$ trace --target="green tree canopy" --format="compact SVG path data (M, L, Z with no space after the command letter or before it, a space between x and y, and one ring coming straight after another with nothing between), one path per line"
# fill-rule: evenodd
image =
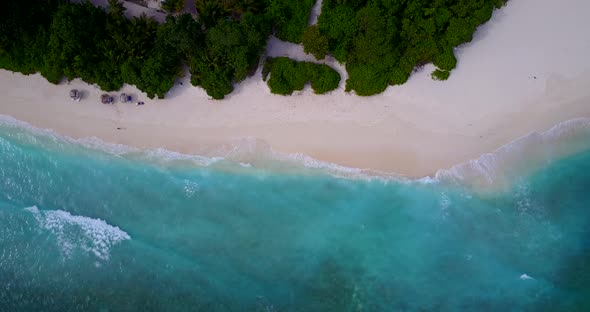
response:
M310 54L314 55L317 60L321 60L325 58L329 50L329 45L328 38L320 33L319 29L317 25L314 25L307 28L303 36L304 52Z
M320 34L328 38L329 50L338 61L345 63L349 76L346 90L353 91L360 95L369 95L381 92L389 85L405 83L415 67L432 62L444 72L452 71L457 61L453 52L453 48L472 39L473 34L477 27L491 18L493 9L505 4L505 0L422 0L402 1L380 0L324 0L318 25Z
M128 19L124 17L125 9L120 0L109 0L107 9L96 7L89 2L75 3L64 0L32 0L28 1L8 1L0 12L0 68L27 73L39 72L53 83L78 77L87 82L97 84L104 90L118 90L125 83L133 84L152 97L163 97L182 73L183 66L189 66L192 84L203 87L212 98L221 99L233 90L234 85L255 72L269 36L274 33L280 39L303 44L306 52L321 60L329 53L346 66L349 77L346 82L346 89L360 95L372 95L383 91L390 85L405 83L415 68L431 62L439 68L432 75L434 79L446 79L458 62L453 51L456 46L471 40L477 27L491 18L494 9L504 4L504 0L324 0L317 25L307 26L314 0L195 0L198 18L188 14L170 16L161 24L144 16ZM266 63L264 72L272 74L269 83L274 93L289 94L309 83L317 94L337 87L340 76L327 66L279 58ZM166 0L165 5L178 12L185 0Z
M316 94L324 94L337 88L341 79L340 75L333 69L326 65L307 62L298 62L285 57L269 58L265 61L264 79L270 74L270 78L267 83L272 93L283 95L289 95L296 91L304 90L303 89L307 83L311 83L312 88Z

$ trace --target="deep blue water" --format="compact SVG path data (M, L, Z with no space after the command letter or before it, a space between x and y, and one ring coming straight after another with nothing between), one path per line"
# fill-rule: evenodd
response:
M19 126L0 124L0 311L590 311L590 148L552 161L512 179L508 188L483 192L462 184L434 180L430 182L392 179L349 179L334 177L319 169L283 172L250 167L199 166L180 161L151 159L93 149L52 135L29 131Z

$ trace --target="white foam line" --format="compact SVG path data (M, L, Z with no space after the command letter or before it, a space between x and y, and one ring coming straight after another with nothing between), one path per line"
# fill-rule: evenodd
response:
M560 123L545 132L533 132L517 139L499 148L493 152L484 154L477 158L455 165L450 168L438 170L435 175L416 179L407 178L399 174L360 168L349 167L319 160L301 153L283 153L274 150L264 142L252 137L246 137L235 141L223 150L218 151L219 156L213 157L185 154L164 149L148 149L144 150L124 145L107 143L95 137L75 139L60 135L52 130L38 128L9 116L0 115L0 125L24 129L30 131L34 134L62 141L71 144L77 144L87 148L106 152L116 156L132 156L151 161L165 160L170 161L180 160L193 162L196 166L206 167L227 162L233 163L247 171L255 168L260 169L265 169L264 165L260 166L253 166L251 162L243 159L254 159L260 161L277 161L309 169L315 169L339 178L401 182L406 183L418 183L429 184L444 181L450 181L467 184L474 179L483 179L488 184L493 184L504 171L514 169L506 167L507 163L527 162L529 159L540 158L550 161L567 155L568 151L561 153L550 152L549 155L531 155L527 153L527 149L565 144L566 139L571 138L590 136L590 118L577 118ZM590 148L590 140L586 140L587 143L577 149Z
M519 168L518 164L529 165L531 170L536 169L534 163L548 163L562 157L590 148L590 118L576 118L558 124L544 132L532 132L505 145L490 153L483 154L479 158L455 165L448 169L442 169L436 172L434 179L458 182L469 182L475 179L483 180L490 185L497 182L499 176L514 172L509 171ZM541 147L542 151L535 151ZM569 142L573 146L567 146Z
M80 145L89 149L102 151L116 156L120 156L131 153L142 151L139 149L134 147L121 144L108 143L96 137L87 137L76 139L66 136L61 135L51 129L41 128L36 127L26 122L14 118L10 116L0 114L0 125L7 127L26 130L36 136L39 136L50 139L54 141L59 141L70 144Z

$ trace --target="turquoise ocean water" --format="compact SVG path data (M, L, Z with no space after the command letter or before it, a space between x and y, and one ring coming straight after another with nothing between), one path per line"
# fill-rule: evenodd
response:
M309 164L309 161L267 160L267 167L226 160L186 156L158 151L142 151L90 141L72 141L5 118L0 124L0 311L590 311L590 126L587 120L570 123L543 134L536 135L476 160L439 173L435 178L415 180L366 176L355 170ZM481 184L501 182L501 187L481 188Z

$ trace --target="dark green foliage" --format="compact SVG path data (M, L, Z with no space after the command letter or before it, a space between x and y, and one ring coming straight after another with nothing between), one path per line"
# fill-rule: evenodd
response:
M185 27L181 27L170 32L171 37L177 32L185 34L194 34L191 39L185 38L172 45L181 49L181 58L189 64L192 85L203 87L212 98L221 99L232 91L234 83L240 82L255 71L267 39L272 29L271 23L264 11L266 0L196 0L195 4L199 14L199 20L203 25Z
M398 65L392 68L389 74L389 84L392 85L401 85L405 83L409 78L410 74L411 76L412 68L408 69L408 66L403 66L402 64L398 64Z
M443 70L449 71L455 68L456 66L457 61L454 54L452 49L446 49L446 50L434 56L433 63L436 66L440 69Z
M199 18L206 28L213 27L220 20L224 19L231 15L231 10L223 5L222 1L214 0L195 0L195 5L199 14Z
M465 42L471 41L473 33L475 29L475 25L472 24L469 19L465 18L451 18L448 26L445 33L445 37L447 45L453 47Z
M184 14L177 17L168 16L165 23L159 26L156 33L155 44L153 51L146 60L141 69L140 80L136 85L150 95L154 94L161 98L173 85L174 80L181 74L181 61L190 62L195 59L201 45L203 35L201 31L201 25L188 14Z
M12 21L5 21L20 29L20 36L13 37L9 44L3 44L0 54L0 67L27 73L39 72L52 83L58 83L63 78L72 79L78 77L89 83L96 83L104 90L111 91L120 89L124 83L134 84L150 96L162 97L169 90L179 73L182 57L182 46L177 42L171 43L171 32L165 31L173 25L173 21L159 26L155 21L142 17L129 20L124 17L124 7L117 0L109 0L110 7L107 11L93 6L90 2L70 3L65 1L37 0L31 3L16 1L11 3L15 12L33 12L23 15L18 22L25 28L21 28ZM178 36L183 36L181 30L176 29L173 33ZM3 32L3 39L12 34Z
M198 12L200 21L201 21L207 29L213 27L222 20L231 20L240 21L246 14L255 15L261 19L266 19L268 14L264 14L268 0L199 0L194 0L196 8Z
M56 0L37 1L31 3L24 1L7 1L0 12L0 67L10 70L22 72L26 74L37 72L43 65L46 52L49 35L47 31L51 23L51 17L59 5L64 1Z
M123 16L125 9L118 0L108 0L108 10L95 7L90 2L74 3L64 0L33 0L28 1L8 1L0 12L0 68L27 73L39 72L53 83L78 77L107 91L118 90L125 83L133 84L150 96L163 97L186 65L190 70L192 83L203 87L212 98L220 99L232 91L234 85L253 73L257 67L267 39L273 31L281 39L298 43L303 41L305 51L320 60L329 52L339 61L345 63L350 78L346 81L346 89L360 95L370 95L382 92L387 86L405 83L416 67L432 62L439 68L432 75L434 79L446 79L456 64L453 48L472 39L475 29L490 18L494 9L504 5L504 0L324 0L318 25L306 27L314 0L195 0L200 19L196 20L190 15L170 16L162 25L144 17L127 19ZM265 77L271 72L269 83L274 93L289 94L310 82L317 94L336 88L341 77L329 67L277 59L277 65L268 60L262 73ZM179 11L185 0L167 0L165 6L171 11Z
M184 8L185 4L185 0L166 0L166 1L162 3L162 9L168 12L179 12Z
M450 75L450 71L437 69L431 74L433 79L438 80L446 80L448 79Z
M452 49L460 44L471 40L475 29L490 18L494 9L504 4L506 0L423 0L401 1L379 0L324 0L318 26L320 33L328 38L329 49L338 61L345 62L349 76L346 86L347 91L353 90L360 95L369 95L382 92L389 85L402 84L406 82L415 67L432 62L440 69L433 77L446 79L457 62Z
M307 25L313 5L315 4L315 0L268 0L268 5L266 10L268 17L272 20L276 30L276 35L279 39L296 43L301 43L303 38L303 34Z
M285 57L271 58L267 59L264 68L266 68L262 78L266 80L266 76L270 73L270 78L267 82L273 94L289 95L296 91L302 90L309 81L312 88L316 94L324 94L337 88L341 78L337 71L326 65L307 62L298 62Z
M341 75L332 68L326 65L320 65L313 63L306 63L307 71L310 78L312 88L316 94L324 94L331 91L336 89L341 81Z
M123 3L118 0L109 0L107 1L108 5L108 14L114 17L123 17L126 10L126 9L123 4Z
M379 72L380 68L374 65L369 65L361 64L363 65L347 66L347 70L350 77L356 77L353 79L349 78L346 82L346 91L355 91L357 95L366 96L383 92L387 88L388 82L386 73Z
M333 52L334 57L341 62L345 62L352 44L353 37L358 31L358 23L356 19L356 15L355 8L348 6L340 5L327 10L323 8L329 7L329 3L324 2L321 15L319 16L318 25L321 33L328 37L330 48Z
M37 0L33 6L11 2L12 10L21 15L19 19L4 19L0 25L1 29L19 29L17 33L3 32L0 36L0 66L7 69L28 73L39 72L51 82L58 83L64 77L71 79L78 77L89 83L96 83L104 90L111 91L120 89L124 83L134 84L151 97L157 96L162 98L173 85L174 81L182 72L182 64L188 65L193 76L191 80L195 85L201 85L213 98L222 98L233 90L233 84L246 78L256 67L271 28L264 14L253 14L260 10L258 4L248 0L237 1L233 18L215 20L205 32L202 24L187 14L168 17L165 23L159 25L154 21L144 17L127 19L123 16L124 8L117 0L109 0L110 8L106 11L87 2L78 4L61 1ZM33 20L40 11L48 12L48 18L40 18ZM210 16L205 20L214 20Z
M241 81L256 69L258 61L266 43L265 29L266 25L263 20L258 19L247 13L240 22L222 20L207 32L204 47L190 64L192 77L191 81L195 85L201 85L213 99L222 99L226 95L233 91L233 83Z
M98 83L95 71L104 61L103 56L114 57L108 54L107 37L107 33L103 31L108 15L103 11L98 9L88 2L82 4L67 4L61 5L55 14L49 30L50 31L47 53L45 57L45 67L41 69L41 73L50 81L57 84L63 75L70 80L80 76L83 80L93 83ZM110 81L105 84L104 89L110 89Z
M324 59L328 52L329 48L329 43L327 37L321 34L316 24L307 28L304 33L303 38L304 52L310 54L314 55L317 60Z

